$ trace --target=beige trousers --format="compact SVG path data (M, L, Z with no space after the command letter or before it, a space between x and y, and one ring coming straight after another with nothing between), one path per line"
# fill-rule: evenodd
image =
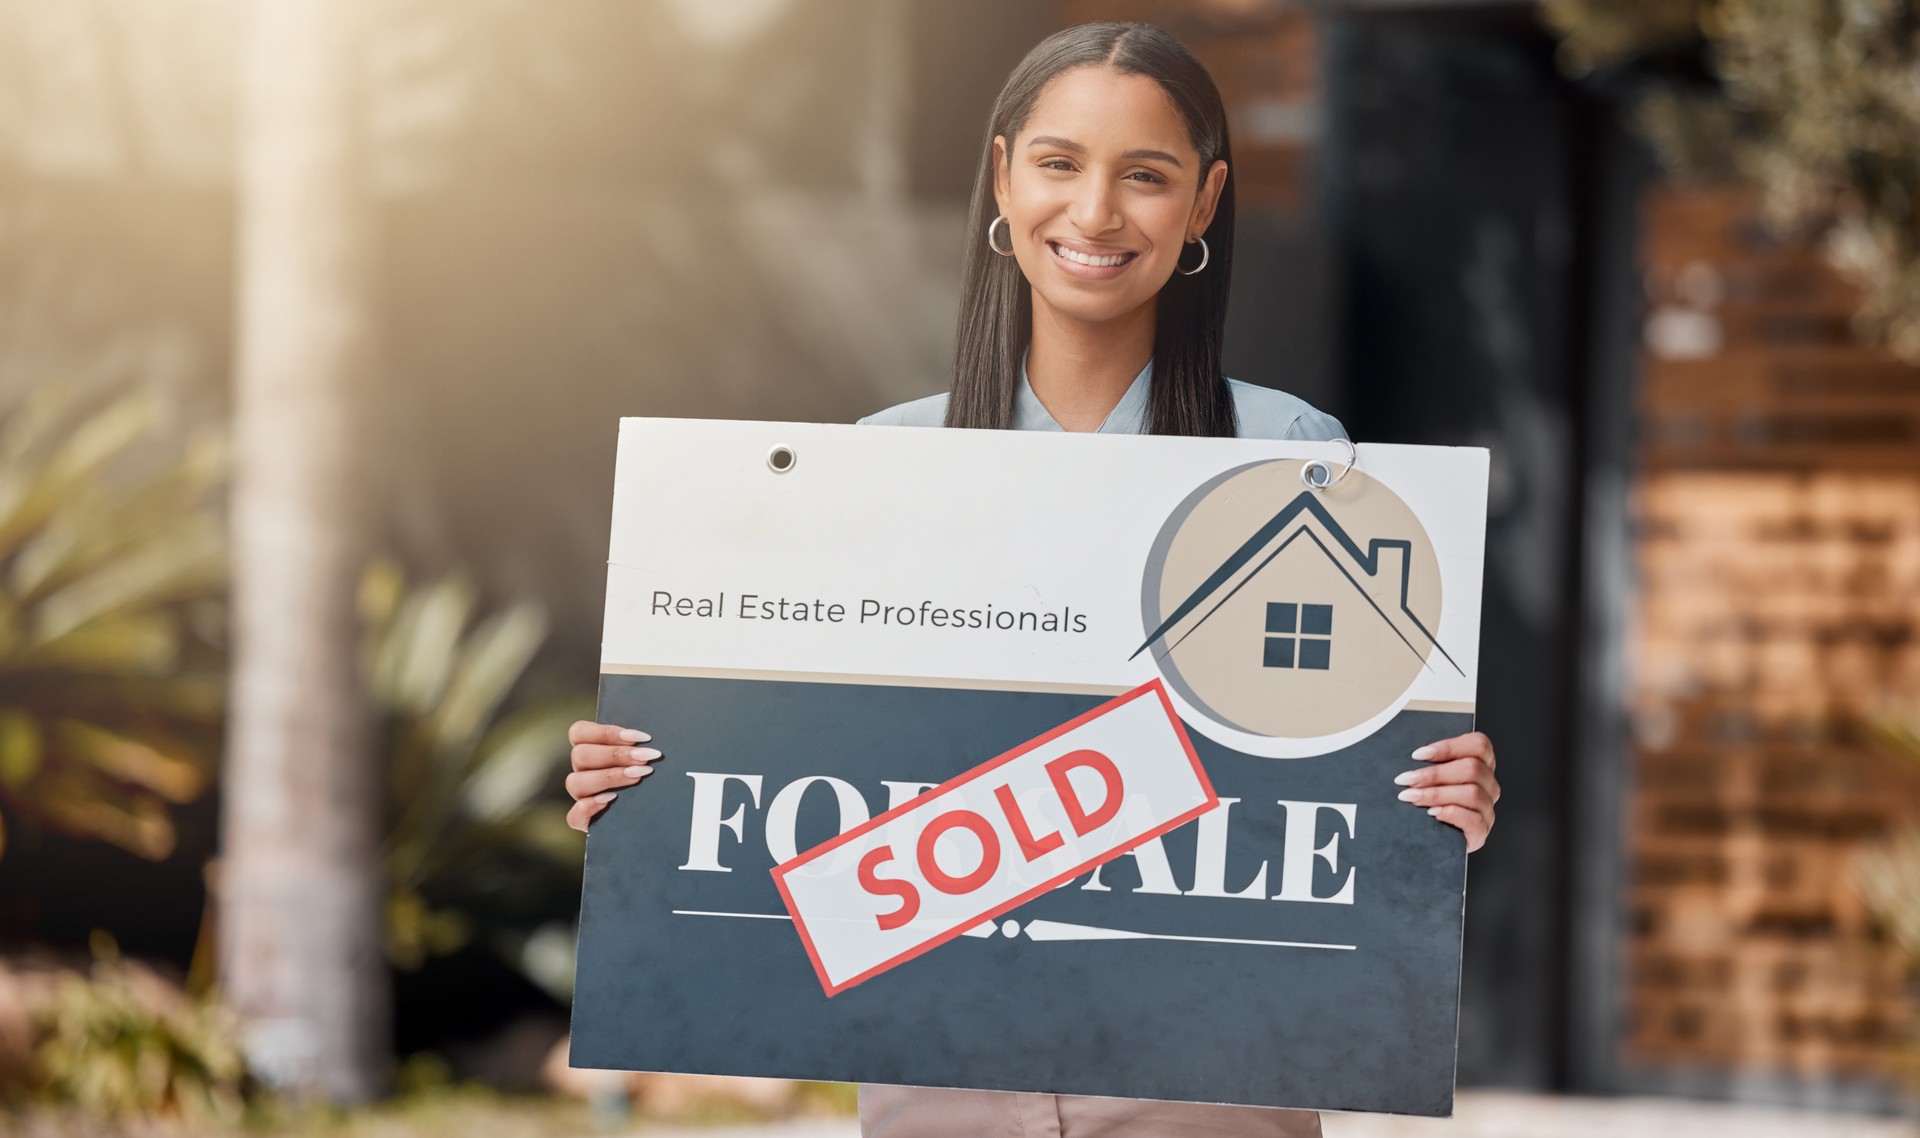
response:
M1021 1093L862 1085L859 1092L859 1113L863 1138L1251 1138L1321 1138L1320 1119L1316 1112L1253 1107Z

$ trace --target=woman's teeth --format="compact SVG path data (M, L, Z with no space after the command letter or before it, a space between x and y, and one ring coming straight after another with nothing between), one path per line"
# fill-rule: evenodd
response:
M1126 263L1133 254L1129 253L1107 256L1099 256L1081 253L1075 250L1053 243L1051 247L1056 254L1064 259L1083 265L1095 267L1113 267Z

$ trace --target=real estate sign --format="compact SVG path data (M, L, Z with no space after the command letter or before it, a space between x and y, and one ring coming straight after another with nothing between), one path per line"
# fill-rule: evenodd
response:
M602 660L600 719L648 730L666 758L594 823L589 837L571 1048L575 1065L1428 1114L1451 1112L1465 859L1461 834L1395 798L1415 746L1472 729L1488 455L1476 449L1360 445L1350 469L1345 444L633 419L621 423Z

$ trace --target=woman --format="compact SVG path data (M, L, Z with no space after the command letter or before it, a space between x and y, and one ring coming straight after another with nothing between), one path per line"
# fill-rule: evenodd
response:
M1096 23L1071 28L1042 41L1013 72L993 109L971 210L956 365L951 392L883 410L862 423L1324 440L1345 437L1338 422L1290 395L1227 380L1220 369L1234 225L1234 198L1225 114L1209 74L1171 34L1143 24ZM1320 1134L1318 1116L1310 1112L1046 1095L875 1086L861 1088L862 1132L883 1136ZM1484 844L1499 795L1492 744L1478 732L1425 745L1411 756L1424 764L1397 777L1401 799L1462 830L1470 852ZM580 830L662 755L641 730L581 722L572 728L571 825Z

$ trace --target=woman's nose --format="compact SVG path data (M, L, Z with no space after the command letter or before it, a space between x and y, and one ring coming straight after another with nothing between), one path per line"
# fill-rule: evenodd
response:
M1068 213L1069 219L1083 234L1093 236L1119 228L1120 222L1112 186L1103 178L1088 178L1075 196Z

